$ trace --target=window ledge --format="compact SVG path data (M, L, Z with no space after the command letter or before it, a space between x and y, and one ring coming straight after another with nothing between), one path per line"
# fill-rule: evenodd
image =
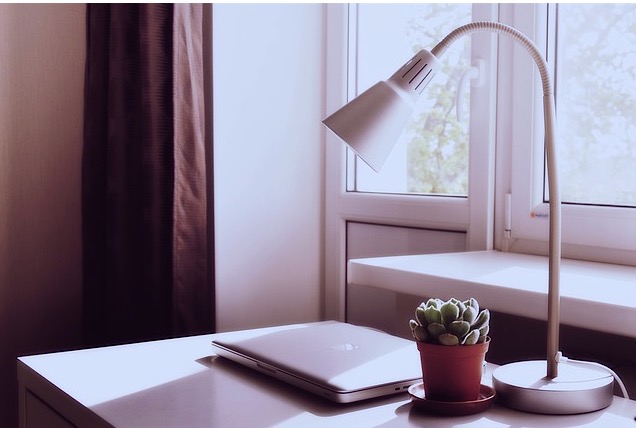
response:
M547 320L548 257L493 251L472 252L386 257L350 260L348 267L348 283L370 286L425 297L438 297L444 299L455 297L463 300L472 297L477 298L482 306L492 310L542 320ZM636 267L562 259L561 267L561 323L573 326L636 338Z

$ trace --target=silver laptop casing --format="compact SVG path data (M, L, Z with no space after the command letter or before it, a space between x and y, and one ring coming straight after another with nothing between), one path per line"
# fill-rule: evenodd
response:
M373 329L340 322L323 322L293 325L278 331L270 331L247 338L221 338L211 342L217 354L246 366L335 402L348 403L407 391L409 386L421 381L421 369L419 353L414 342Z

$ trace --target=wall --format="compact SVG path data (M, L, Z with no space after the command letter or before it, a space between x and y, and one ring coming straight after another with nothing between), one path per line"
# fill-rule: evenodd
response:
M323 159L321 141L322 136L324 4L245 5L215 4L213 8L215 223L217 326L221 330L317 320L320 313L321 268L322 178Z
M0 4L0 138L0 426L14 426L17 413L15 356L43 352L77 346L80 338L81 291L80 182L85 34L84 5L38 5Z
M219 329L226 329L318 319L320 311L321 249L322 99L323 5L214 5L215 69L215 146L217 289ZM16 403L15 356L77 347L80 340L81 293L81 238L80 189L85 31L84 5L34 5L2 4L0 8L0 209L0 426L12 426L15 421Z

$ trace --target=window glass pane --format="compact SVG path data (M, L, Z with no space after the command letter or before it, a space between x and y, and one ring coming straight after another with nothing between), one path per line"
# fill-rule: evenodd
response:
M556 92L559 161L563 202L606 205L636 206L636 4L558 4L557 27L558 46L557 57Z
M468 159L469 87L460 101L465 105L463 118L457 119L455 107L455 97L461 76L470 66L470 37L466 37L454 44L443 57L441 70L426 89L406 130L379 174L375 173L362 161L353 162L356 171L347 175L356 182L347 184L349 189L366 192L412 193L467 195L468 183ZM360 93L378 81L389 77L415 53L423 48L430 50L445 36L457 26L471 21L472 4L359 4L354 15L352 44L356 51L350 72L354 72L355 92Z

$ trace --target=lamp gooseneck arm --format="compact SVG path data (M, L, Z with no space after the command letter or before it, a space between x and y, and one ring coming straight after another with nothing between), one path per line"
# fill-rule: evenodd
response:
M559 351L560 295L559 287L560 279L561 240L561 200L558 182L555 142L555 131L556 127L554 103L554 98L551 81L546 60L533 42L522 33L515 29L506 25L495 22L477 21L459 27L450 33L432 49L431 53L439 59L452 43L462 36L477 32L494 32L507 35L527 49L537 66L541 77L543 89L544 119L545 131L545 145L550 206L549 227L549 265L548 300L547 364L547 377L552 379L558 376L558 368L557 355Z

